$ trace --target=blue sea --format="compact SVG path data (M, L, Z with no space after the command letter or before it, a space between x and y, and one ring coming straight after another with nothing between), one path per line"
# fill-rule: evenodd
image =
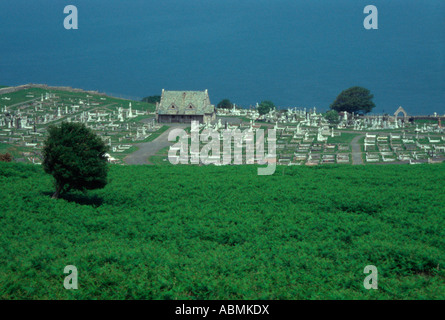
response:
M263 100L271 100L279 107L303 107L325 111L341 91L352 86L363 86L372 91L376 105L373 113L392 113L401 105L412 115L439 113L445 115L445 0L365 0L310 0L164 0L160 1L138 0L115 1L95 0L19 0L9 1L1 0L0 5L0 85L16 85L28 83L45 83L51 85L65 85L91 90L97 90L121 97L136 99L150 95L160 95L162 88L170 90L201 90L208 89L212 103L216 104L225 97L238 105L247 107ZM367 30L363 27L364 7L371 4L378 8L378 30ZM78 30L66 30L62 24L67 15L62 12L66 5L75 5L78 10Z

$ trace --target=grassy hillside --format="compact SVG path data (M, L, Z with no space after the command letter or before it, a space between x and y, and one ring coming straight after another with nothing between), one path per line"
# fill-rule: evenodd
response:
M30 88L0 95L2 97L7 97L11 100L2 100L1 105L9 106L21 103L36 101L40 101L41 95L44 95L49 92L56 95L59 103L68 105L73 104L75 100L71 99L82 99L86 101L87 99L91 102L99 102L104 105L113 105L115 108L120 107L128 108L129 102L131 102L133 110L147 110L151 112L155 111L155 104L148 103L139 101L135 101L113 97L87 93L88 92L73 92L62 90L35 88Z
M74 193L57 200L49 198L53 191L51 179L38 166L0 163L0 299L9 299L270 299L445 299L445 196L444 191L445 165L389 166L353 166L287 167L278 170L274 176L257 176L254 166L206 167L186 166L111 166L108 187L87 194ZM79 290L64 290L64 266L73 264L79 270ZM366 290L363 286L365 265L375 265L379 272L378 290Z

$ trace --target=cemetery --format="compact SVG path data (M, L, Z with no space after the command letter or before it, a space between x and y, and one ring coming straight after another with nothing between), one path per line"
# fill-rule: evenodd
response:
M242 131L245 143L253 139L256 144L256 132L260 129L266 132L264 148L267 151L267 129L276 129L276 143L277 165L303 165L346 164L407 163L412 164L424 162L432 163L445 161L445 133L440 124L440 117L438 124L426 123L421 124L408 122L406 116L404 119L379 116L365 117L344 113L340 122L336 125L331 125L322 115L316 112L316 108L310 110L293 108L285 112L272 111L261 117L256 110L237 109L235 105L232 110L218 110L218 120L214 123L205 123L192 130L201 132L205 130L219 132L220 148L221 155L223 151L223 131L229 129ZM357 143L362 161L353 162L352 151L352 141L354 137L358 138ZM191 136L189 132L189 142L187 146L181 146L177 151L188 149L190 154ZM236 153L235 143L233 142L231 152ZM200 140L199 151L205 143Z
M123 164L123 158L136 148L132 146L136 143L151 141L168 128L155 122L154 106L143 102L115 98L89 92L77 91L52 90L48 88L32 87L0 95L0 152L10 152L19 161L37 164L41 163L41 149L45 139L47 126L57 124L63 121L84 123L101 137L111 149L107 155L111 163Z
M331 123L315 108L290 108L283 110L272 109L266 115L259 115L258 106L248 109L239 108L234 103L232 109L217 109L216 116L208 116L192 131L201 133L205 130L211 130L219 133L220 151L223 152L223 130L238 130L243 133L244 145L231 144L231 154L246 155L246 142L252 141L256 143L257 130L264 130L264 151L268 151L268 129L274 129L276 133L276 164L281 165L303 165L312 166L336 164L402 164L433 163L445 161L445 134L440 122L444 118L436 114L431 118L408 121L408 115L402 107L398 108L393 116L383 115L365 116L342 112L338 123ZM0 92L0 153L10 152L15 160L38 164L42 163L41 150L46 133L46 127L63 121L84 123L102 137L110 149L106 156L112 164L127 164L125 158L137 150L137 144L143 144L154 140L171 127L172 123L164 124L159 120L154 105L142 102L115 98L99 93L37 86L33 87L24 86ZM167 164L168 149L147 159L145 163ZM192 156L190 125L188 126L189 144L180 148ZM209 105L208 92L188 92L194 98L198 93L205 96ZM199 151L207 143L199 141ZM241 163L246 164L244 157Z

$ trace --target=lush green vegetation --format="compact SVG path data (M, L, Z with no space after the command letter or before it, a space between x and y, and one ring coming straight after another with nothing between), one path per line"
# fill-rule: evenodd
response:
M434 124L438 124L438 120L436 119L415 119L414 122L416 124L429 124L427 125ZM442 122L445 122L443 119Z
M145 102L156 105L156 102L160 102L161 98L161 96L159 95L153 95L155 96L151 96L145 97L140 101Z
M151 119L155 118L155 115L153 114L150 114L146 115L139 115L133 118L128 118L123 121L125 122L138 122L145 119Z
M233 105L232 102L228 99L224 99L222 100L217 104L217 108L230 109L234 106Z
M156 155L149 157L148 161L152 164L157 165L172 165L168 160L168 152L170 148L170 146L157 150Z
M263 101L259 104L258 109L259 114L262 115L266 114L270 112L270 110L274 109L275 107L274 103L268 100L264 100L266 101Z
M156 155L149 157L149 159L148 160L150 164L157 165L163 165L172 166L172 164L168 161L167 154L165 155Z
M339 136L333 136L335 137L328 136L327 144L328 143L341 143L350 144L355 137L360 135L360 133L349 133L341 132L341 135Z
M163 133L169 129L170 127L166 125L161 126L156 132L153 132L150 136L140 142L149 142L154 140L158 137Z
M0 163L0 298L5 299L244 299L445 299L445 214L444 197L445 165L391 166L348 166L284 167L271 176L257 176L256 166L111 166L108 184L104 189L68 194L57 200L51 198L53 187L51 176L44 174L42 167L13 163ZM79 272L79 290L67 290L63 288L64 266L76 265ZM363 286L365 265L375 265L379 272L378 290L366 290Z
M343 111L359 113L367 113L371 112L375 105L372 100L374 96L369 92L371 91L367 89L362 87L355 86L350 88L343 91L338 95L336 99L330 106L331 109L339 112Z
M0 153L8 153L12 155L14 159L15 158L21 158L23 157L22 153L25 152L30 151L29 148L18 146L13 145L5 143L0 143Z
M4 143L0 143L0 153L3 153L8 152L12 150L12 146L10 144Z
M340 121L339 113L335 110L328 110L324 115L324 117L328 120L330 124L338 124Z

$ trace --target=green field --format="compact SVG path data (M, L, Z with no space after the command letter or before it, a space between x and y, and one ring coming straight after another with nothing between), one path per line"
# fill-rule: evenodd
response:
M42 167L15 163L0 163L0 299L445 299L445 213L444 198L445 164L408 166L354 166L284 167L271 176L257 176L256 166L110 166L109 185L102 189L87 193L71 193L58 200L51 199L53 188L51 177L43 173ZM63 285L65 265L76 265L79 273L79 290L66 290ZM378 290L366 290L363 286L365 265L375 265L378 269Z

